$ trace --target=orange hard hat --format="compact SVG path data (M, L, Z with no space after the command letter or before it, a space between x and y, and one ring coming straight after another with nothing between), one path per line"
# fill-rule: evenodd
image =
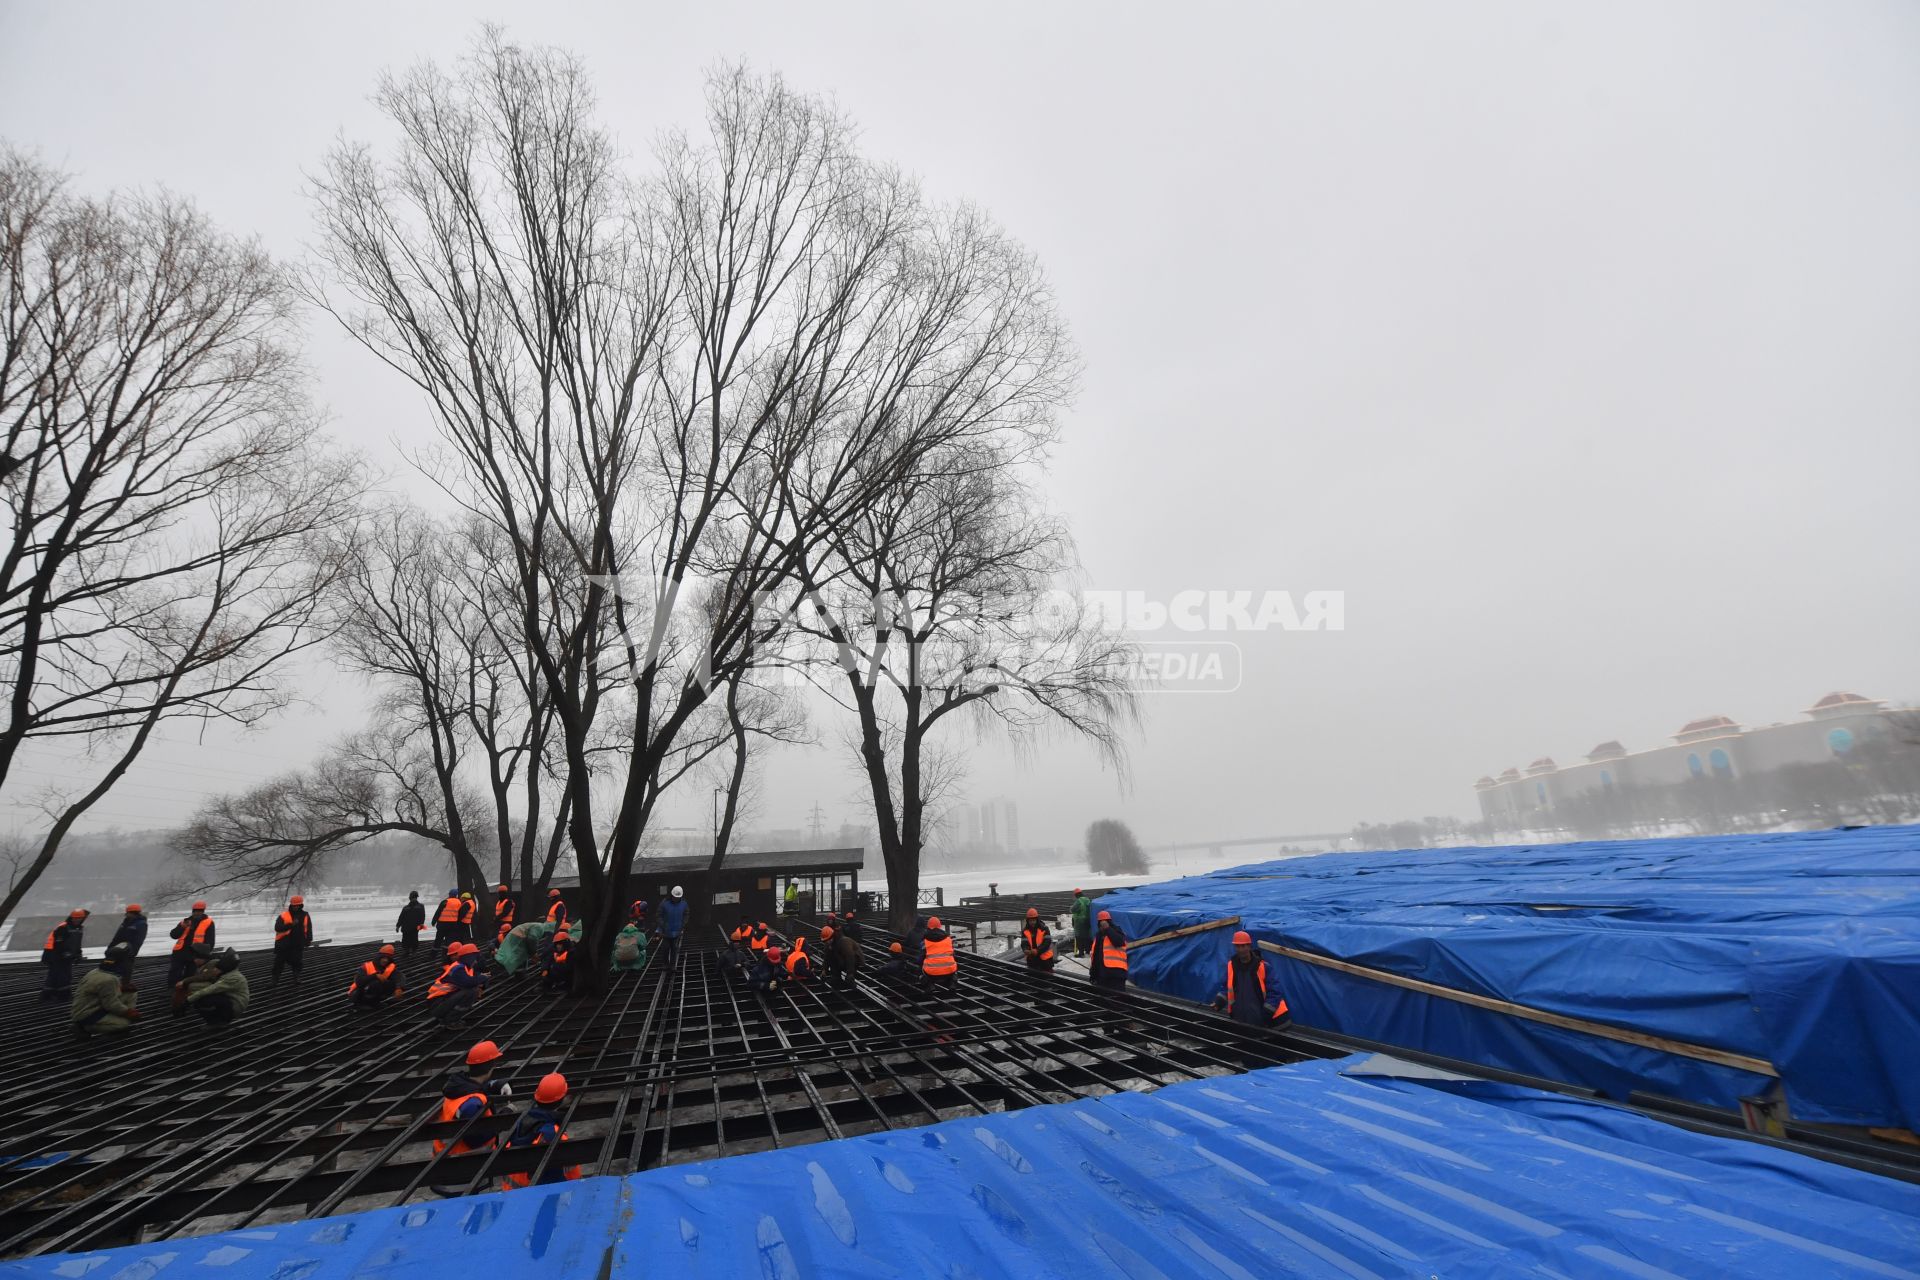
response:
M836 932L831 924L821 926L820 936L823 941L832 938Z
M464 956L476 956L480 954L480 949L478 945L470 942L462 944L461 954Z
M929 917L927 928L931 929L941 929L944 927L939 917Z
M1232 938L1233 945L1240 946L1244 945L1248 946L1252 945L1252 940L1249 934L1244 931L1236 931Z
M468 1066L481 1066L499 1059L504 1055L493 1040L484 1040L471 1047L467 1053L465 1061Z
M83 919L90 916L90 912L84 908L74 908L69 915L69 919Z
M551 899L556 899L561 897L561 892L557 888L549 889L548 897Z
M565 939L570 940L570 931L566 928L562 927L555 932L554 936L555 940Z
M304 899L302 895L296 894L290 897L289 901L289 905L296 906L304 904Z
M204 900L192 902L191 909L195 911L203 911L207 910L207 904Z
M396 954L395 947L391 944L385 944L379 950L379 955L386 957L391 957Z
M564 1076L556 1071L543 1076L536 1086L535 1101L542 1104L554 1104L564 1099L568 1091L568 1085Z
M510 892L508 885L503 883L496 886L496 892L502 893L506 893Z
M143 906L139 903L135 902L128 905L126 909L128 914L143 913Z
M1097 920L1101 922L1111 922L1111 912L1106 910L1102 910L1098 913Z
M1030 919L1037 919L1039 915L1037 908L1029 907L1026 912L1026 917Z
M1073 891L1076 896L1081 896L1083 892L1080 888L1075 888Z
M891 943L889 948L890 952L897 954L903 952L903 944L897 940Z

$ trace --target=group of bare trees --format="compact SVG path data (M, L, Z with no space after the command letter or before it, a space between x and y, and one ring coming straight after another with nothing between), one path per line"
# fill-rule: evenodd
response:
M99 589L112 551L46 574L123 631L78 621L55 633L92 647L116 725L180 711L257 718L277 696L257 674L269 658L321 639L381 692L375 720L304 770L204 806L180 845L217 874L285 883L310 875L328 854L388 831L444 845L462 886L543 884L562 861L579 874L589 946L606 942L620 922L661 797L689 777L719 781L728 797L713 856L722 858L759 744L805 733L792 685L806 681L843 703L876 816L893 902L914 902L926 807L937 795L943 726L965 723L1027 741L1054 728L1086 739L1116 762L1132 710L1127 643L1050 595L1073 565L1072 545L1031 486L1073 382L1076 359L1033 257L973 207L934 204L908 176L859 154L851 125L826 102L736 68L710 78L705 132L667 137L647 167L631 163L600 124L579 62L487 33L457 69L424 68L383 80L376 98L396 134L390 146L340 145L312 182L319 248L297 289L410 385L433 436L409 443L434 504L355 505L348 465L314 460L282 333L291 287L276 269L171 204L138 211L143 219L182 221L223 253L235 351L207 335L198 358L228 380L193 375L189 401L113 408L150 435L174 423L191 438L164 453L192 482L223 554L179 572L195 592L224 591L209 638L192 641L179 590L149 606L145 561L108 566L134 581ZM3 403L11 424L70 418L86 442L101 433L103 374L43 407L15 368L13 331ZM44 727L73 715L22 665L15 687ZM104 280L102 308L139 311L123 282ZM130 475L123 486L153 521L154 486ZM72 467L9 447L37 477ZM180 670L130 687L121 670ZM4 584L43 572L38 550Z

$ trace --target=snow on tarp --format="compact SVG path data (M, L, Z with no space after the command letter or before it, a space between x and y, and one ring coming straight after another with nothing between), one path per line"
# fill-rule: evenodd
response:
M1378 1058L1317 1062L1085 1101L566 1185L12 1264L4 1276L158 1280L186 1277L406 1278L461 1274L692 1278L1114 1276L1137 1280L1210 1276L1474 1277L1920 1276L1920 1189L1752 1144L1685 1133L1624 1110L1489 1084L1468 1095L1378 1075Z
M1100 900L1132 938L1235 914L1257 939L1520 1005L1763 1059L1779 1070L1794 1117L1817 1122L1920 1127L1920 906L1920 827L1894 827L1778 835L1334 854L1288 859L1118 892ZM1765 1075L1545 1025L1272 954L1267 955L1298 1021L1372 1039L1592 1087L1615 1098L1638 1089L1730 1107L1772 1085ZM1130 960L1134 982L1184 999L1207 1000L1221 987L1231 933L1220 929L1137 949Z

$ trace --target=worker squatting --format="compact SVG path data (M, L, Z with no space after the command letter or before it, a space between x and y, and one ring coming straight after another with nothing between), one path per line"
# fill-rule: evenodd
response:
M551 890L541 917L520 922L515 895L504 883L496 888L495 935L487 950L474 940L475 906L472 894L449 891L432 913L439 970L423 995L429 1018L443 1027L456 1028L472 1013L496 975L532 974L547 991L571 991L580 958L573 945L569 908L559 890ZM454 1136L434 1140L436 1154L549 1145L567 1141L561 1109L569 1090L564 1076L550 1072L536 1084L533 1107L516 1117L505 1099L512 1092L501 1077L503 1053L491 1039L474 1044L441 1089L440 1123L460 1126ZM89 912L78 908L50 931L43 948L44 1000L69 999L73 1032L81 1037L125 1033L141 1019L132 967L149 931L142 906L132 903L95 969L74 984ZM737 921L715 963L752 991L768 996L784 985L817 981L842 990L856 987L866 958L854 912L848 911L808 935L796 930L784 943L765 922ZM173 1016L197 1015L210 1029L227 1030L246 1012L253 996L236 951L217 949L217 926L202 900L168 933L173 942L167 979ZM937 916L920 917L904 937L890 942L877 975L934 993L954 991L962 979L954 937ZM688 923L688 902L678 885L655 914L645 900L634 902L612 948L612 970L620 972L676 963ZM1236 931L1214 1007L1239 1022L1259 1026L1287 1026L1289 1009L1248 933ZM398 958L418 951L429 913L413 892L395 923L400 943L380 945L355 971L344 995L355 1008L376 1009L404 999ZM1092 912L1090 900L1076 889L1072 913L1073 953L1087 957L1089 981L1104 990L1124 990L1128 980L1128 939L1107 910ZM295 894L275 917L270 982L300 978L305 952L315 945L313 920ZM1029 974L1050 979L1059 958L1050 926L1030 907L1021 931L1021 952ZM541 1163L540 1183L578 1178L581 1169L551 1158ZM511 1172L502 1185L506 1190L531 1184L535 1175ZM473 1126L475 1120L512 1116L512 1126Z

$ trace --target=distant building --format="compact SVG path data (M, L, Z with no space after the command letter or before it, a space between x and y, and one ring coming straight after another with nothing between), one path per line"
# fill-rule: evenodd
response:
M979 806L980 833L978 843L981 848L989 852L1016 853L1020 852L1017 805L1010 798L996 797Z
M1618 740L1603 741L1587 753L1582 763L1561 767L1548 757L1537 759L1523 771L1511 767L1499 775L1482 777L1474 784L1482 819L1499 826L1523 828L1550 815L1556 805L1574 797L1615 788L1664 786L1701 777L1731 778L1792 765L1843 759L1861 743L1888 733L1890 711L1885 701L1834 691L1805 710L1803 720L1748 728L1721 714L1688 721L1673 735L1673 743L1630 754Z

